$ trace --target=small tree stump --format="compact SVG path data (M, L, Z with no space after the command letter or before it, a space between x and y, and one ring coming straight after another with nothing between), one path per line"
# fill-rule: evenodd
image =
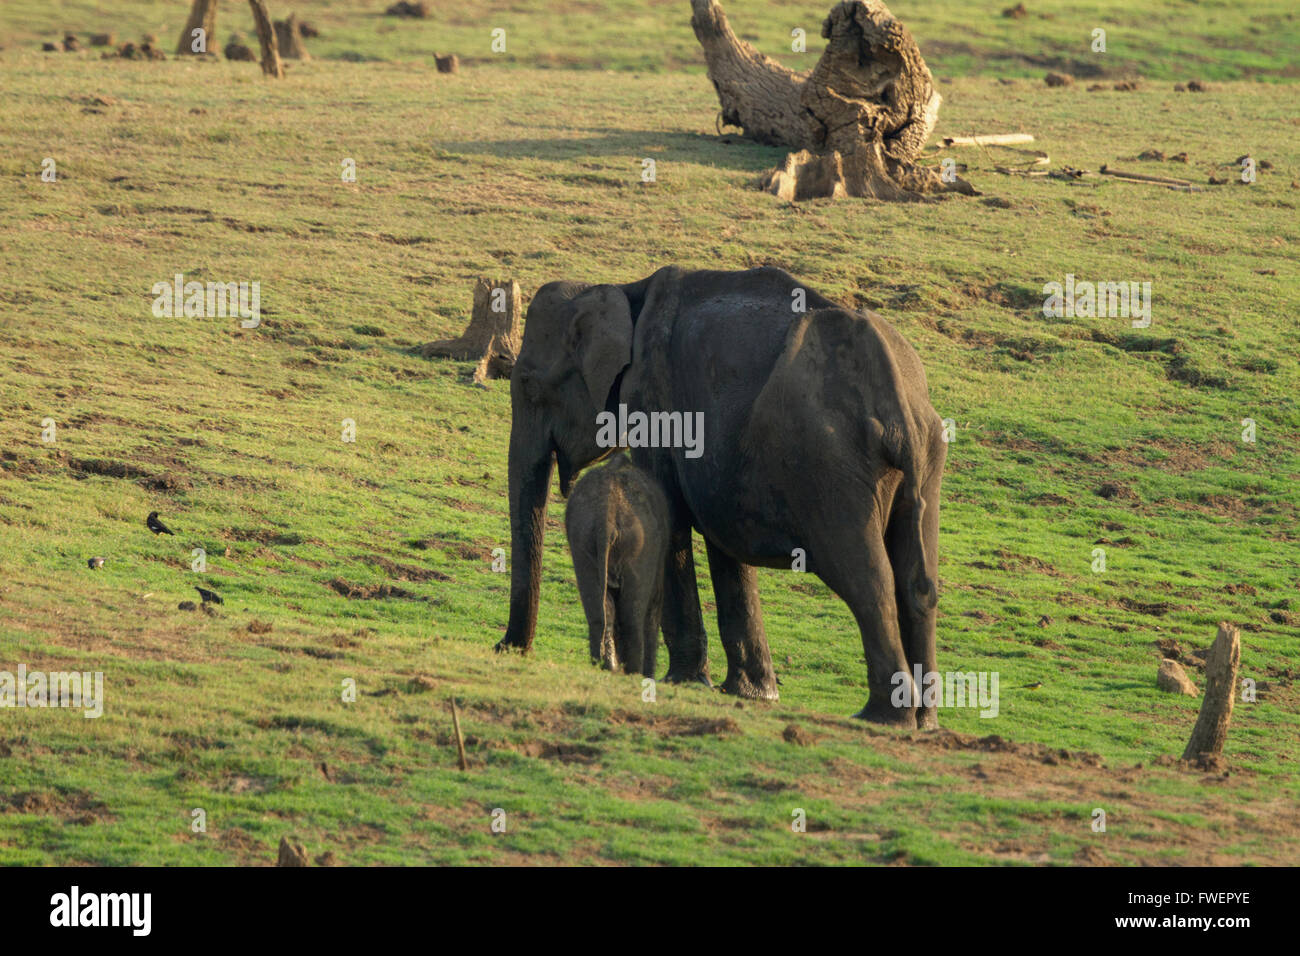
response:
M279 846L277 863L277 867L309 867L309 859L305 850L301 844L293 843L286 838L282 836Z
M480 382L489 378L509 378L521 344L520 322L522 313L522 296L518 283L512 280L491 280L480 278L476 281L471 319L465 332L458 338L427 343L416 350L423 357L444 357L459 360L478 360L473 380Z
M283 78L284 74L278 48L276 35L265 0L249 0L252 10L261 48L261 64L264 74L273 78Z
M446 56L442 56L435 53L435 59L437 71L441 73L447 73L451 74L458 73L459 69L459 60L457 54L450 54Z
M285 20L275 21L274 25L280 54L285 58L309 61L311 57L304 44L301 26L295 14L291 13Z
M194 29L203 29L205 52L213 52L217 49L215 35L215 24L217 12L218 0L193 0L187 23L178 42L177 55L200 55L193 48L194 39L193 34Z
M1202 766L1215 766L1220 758L1226 739L1233 709L1237 674L1240 661L1240 639L1238 630L1226 623L1220 622L1216 638L1206 657L1206 691L1200 712L1183 756L1184 760L1193 761Z

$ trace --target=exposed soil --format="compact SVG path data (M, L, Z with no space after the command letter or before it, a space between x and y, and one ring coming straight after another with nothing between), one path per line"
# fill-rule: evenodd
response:
M423 601L428 599L402 588L386 584L364 585L357 585L349 583L340 578L333 578L325 585L348 599L357 600L387 599L391 598Z
M610 716L613 722L626 724L643 725L663 736L697 736L716 735L721 736L741 732L740 726L729 717L713 718L678 716L669 716L637 711L617 711Z
M85 825L116 819L103 802L95 800L89 793L81 792L62 794L46 791L17 792L0 803L0 813L18 813L59 817L64 824Z

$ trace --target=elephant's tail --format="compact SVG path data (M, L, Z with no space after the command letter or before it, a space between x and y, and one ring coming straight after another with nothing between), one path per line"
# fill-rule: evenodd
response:
M937 586L934 573L935 569L927 567L927 552L923 529L926 504L917 475L905 472L906 492L910 505L909 535L910 539L909 553L913 555L913 566L907 570L910 582L909 593L914 613L923 616L937 605Z
M616 611L609 583L609 569L610 553L617 538L617 530L615 504L611 497L605 521L605 533L598 535L596 547L596 560L602 584L602 623L600 657L603 665L616 672L619 667L614 638L614 633Z
M927 551L924 530L927 505L923 490L926 477L926 449L923 444L920 448L905 436L902 428L887 429L886 452L891 464L903 472L901 491L907 510L908 566L895 569L896 579L905 583L905 593L915 614L924 615L937 605L936 569L927 565ZM926 434L923 428L907 429L907 434L914 436Z

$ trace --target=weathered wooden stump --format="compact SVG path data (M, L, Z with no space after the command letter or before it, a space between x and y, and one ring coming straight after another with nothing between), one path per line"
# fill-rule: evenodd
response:
M291 13L285 20L277 20L274 24L280 55L288 59L296 59L307 62L311 57L305 46L301 25L297 19L296 14Z
M521 344L522 295L518 283L512 280L491 280L481 277L475 284L473 308L469 325L461 337L427 343L416 350L423 357L444 357L459 360L478 360L473 379L478 382L495 378L509 378Z
M286 837L282 836L278 850L277 867L307 867L311 864L303 845L289 841Z
M808 74L794 73L735 37L717 0L692 0L692 25L705 53L709 76L718 95L724 122L741 127L746 136L764 144L787 146L797 151L761 180L760 187L790 200L826 196L860 196L894 200L918 199L927 194L953 192L976 194L969 184L954 177L948 182L936 170L915 164L934 127L942 101L913 37L880 0L845 0L831 9L821 27L827 46L815 68Z
M204 29L204 52L213 52L217 49L215 35L215 28L218 0L193 0L187 23L178 41L177 55L203 55L193 48L194 41L193 30Z
M265 75L275 78L283 78L284 72L278 48L277 38L265 0L248 0L253 13L261 50L261 65Z
M1233 709L1237 675L1240 659L1240 636L1238 630L1226 623L1220 623L1216 637L1206 657L1206 689L1201 709L1182 759L1194 762L1203 767L1214 768L1219 762L1226 739Z

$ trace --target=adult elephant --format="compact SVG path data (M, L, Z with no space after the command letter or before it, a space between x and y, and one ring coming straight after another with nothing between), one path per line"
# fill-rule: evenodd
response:
M789 568L799 558L849 605L860 629L868 670L869 699L857 717L904 726L937 727L934 706L926 707L912 681L913 665L934 673L939 488L946 447L918 355L892 326L876 315L841 308L778 269L690 272L671 266L627 286L553 282L541 287L528 309L522 347L512 374L512 424L508 464L513 556L510 618L498 650L531 648L537 621L545 515L553 466L558 464L561 493L565 496L580 469L610 453L598 440L598 415L606 411L703 413L702 448L634 447L633 459L654 476L670 502L670 542L662 623L669 654L668 681L709 681L707 646L696 585L691 529L705 537L728 673L722 688L739 696L775 700L778 695L757 592L755 566Z

